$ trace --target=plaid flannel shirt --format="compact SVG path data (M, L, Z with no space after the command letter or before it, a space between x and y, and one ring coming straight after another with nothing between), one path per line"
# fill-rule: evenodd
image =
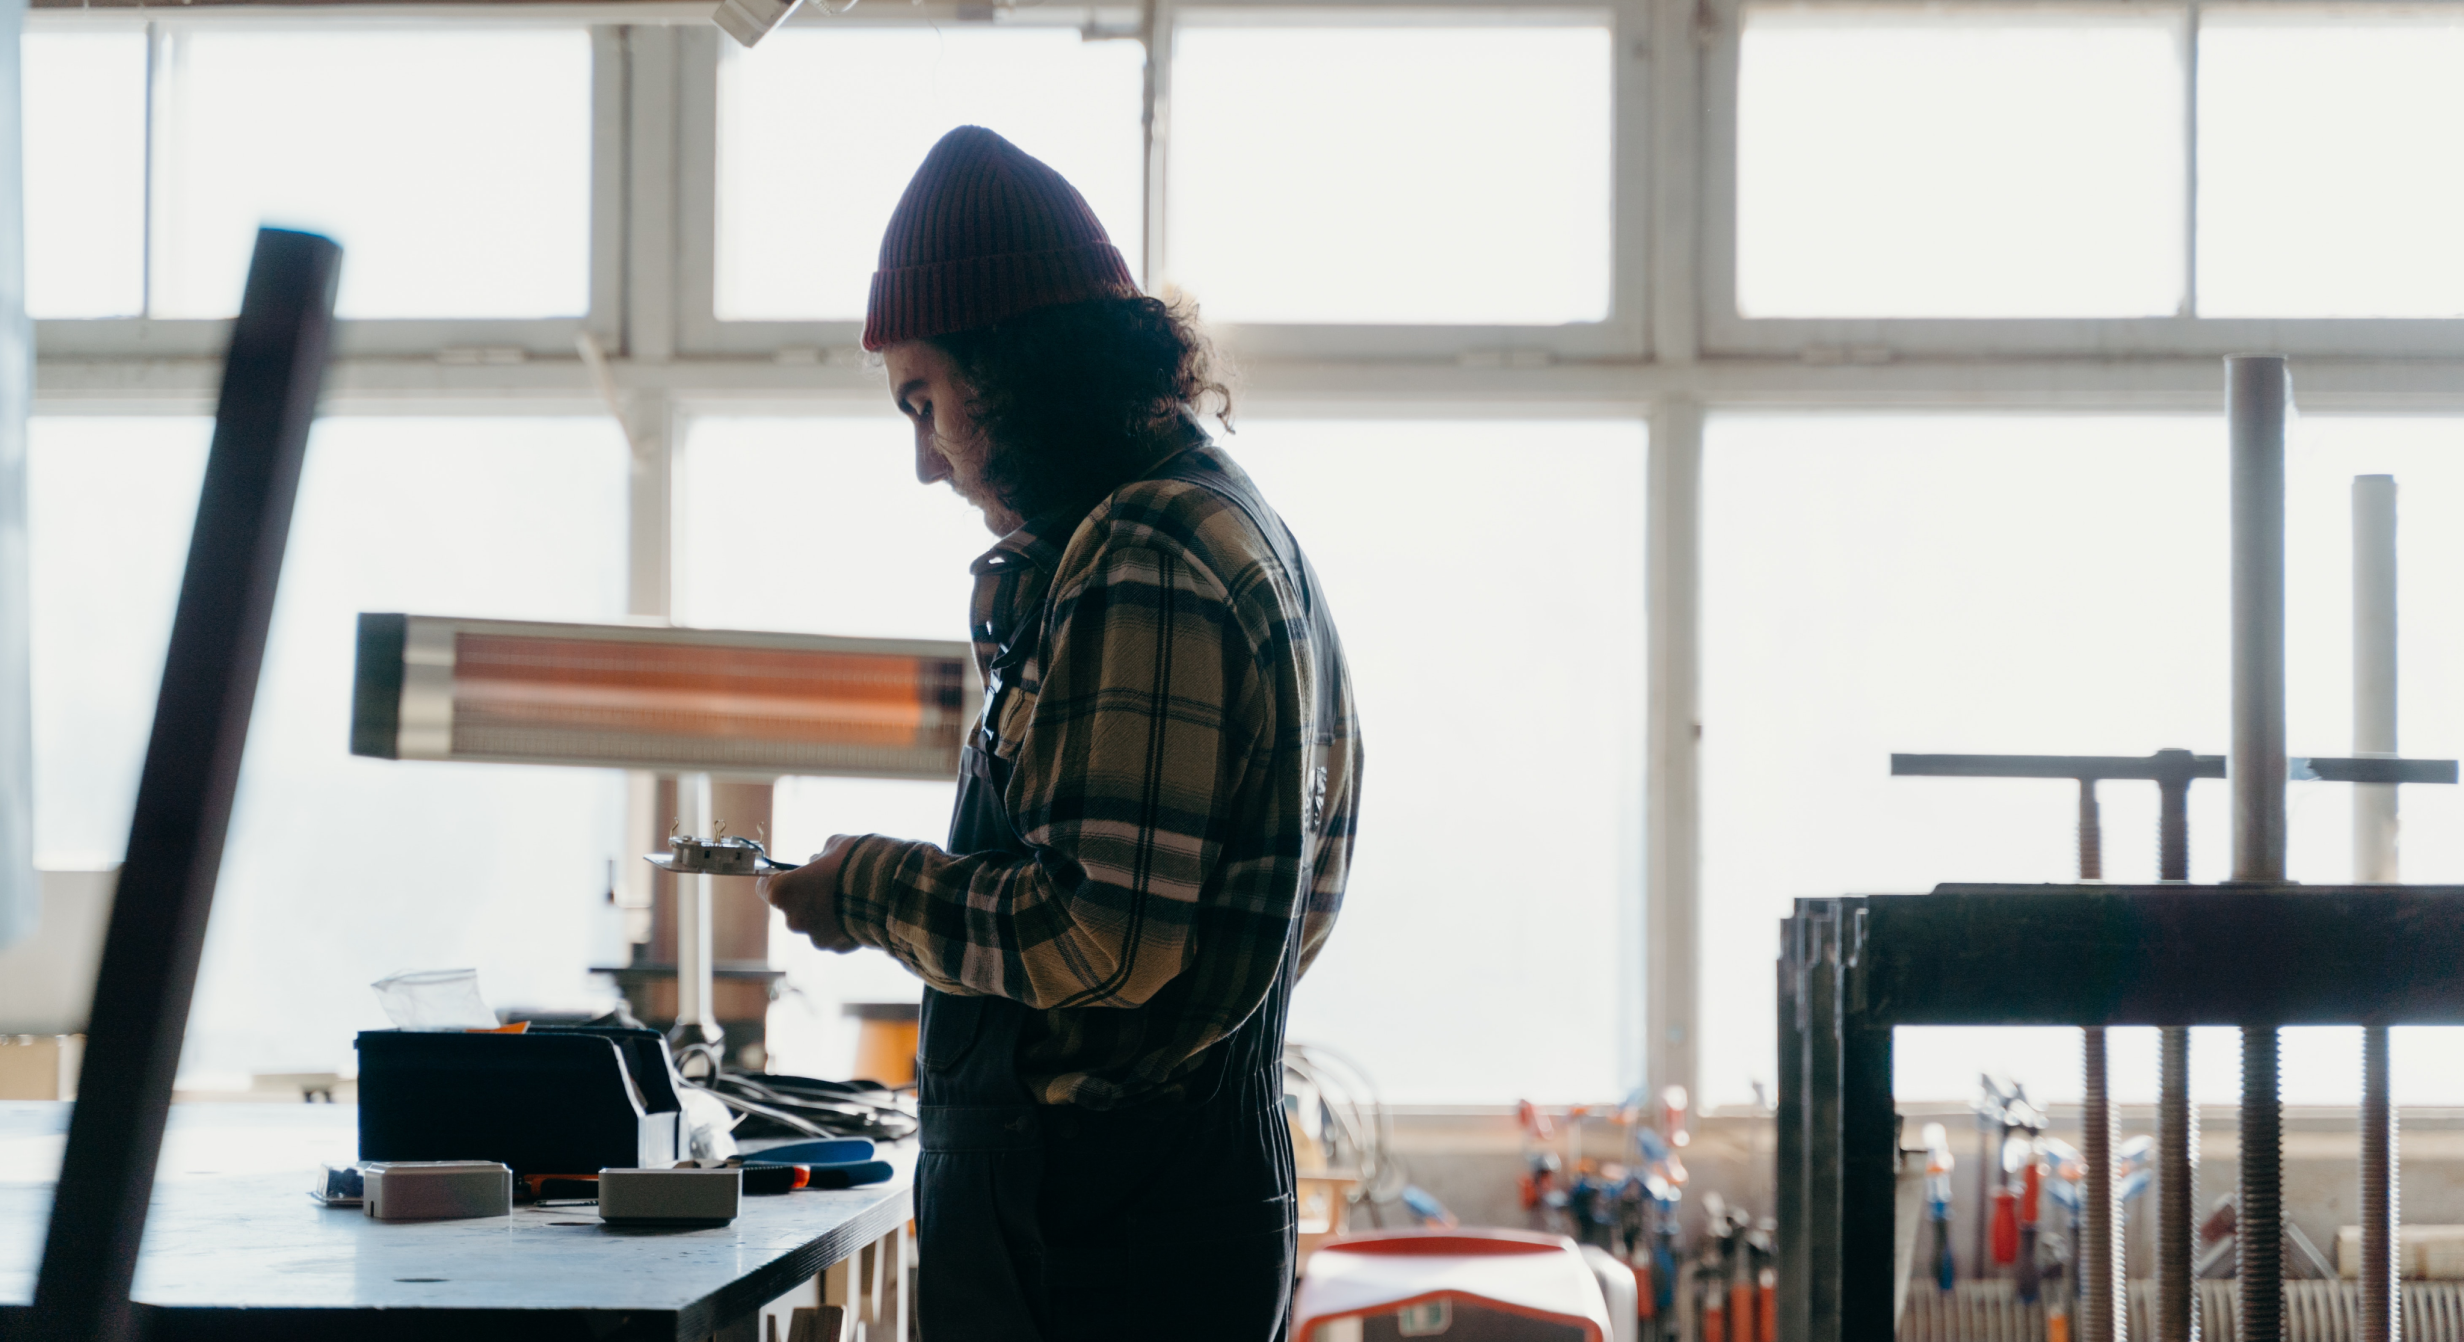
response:
M1019 1044L1018 1071L1041 1102L1103 1108L1174 1096L1204 1050L1235 1031L1267 998L1293 936L1305 970L1340 910L1353 840L1360 758L1342 649L1313 646L1299 585L1258 525L1281 526L1241 469L1201 434L1193 445L1107 497L1068 532L1030 522L976 560L971 635L988 690L982 743L1013 765L1004 806L1033 853L954 855L938 845L868 834L852 843L840 874L839 916L853 940L888 952L941 992L1011 998L1032 1009ZM1315 723L1318 677L1336 677L1333 722ZM1312 738L1323 749L1324 777L1312 763Z

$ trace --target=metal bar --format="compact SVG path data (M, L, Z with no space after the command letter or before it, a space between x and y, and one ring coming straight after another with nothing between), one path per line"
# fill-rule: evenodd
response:
M1805 1088L1805 1296L1808 1325L1802 1342L1840 1342L1843 1251L1841 1023L1838 1012L1838 923L1842 900L1800 901L1800 916L1808 919L1807 963L1804 989L1807 1003Z
M83 1076L57 1185L34 1308L36 1334L66 1342L132 1338L137 1328L130 1293L264 650L306 444L325 370L341 249L315 234L260 230L239 316L233 326L216 423L149 743L96 987Z
M1860 905L1871 925L1862 974L1869 1012L1898 1024L2185 1025L2193 1022L2303 1024L2464 1024L2464 984L2452 967L2464 961L2464 886L2306 886L2253 889L2175 884L2072 886L1959 884L1921 895L1864 897Z
M2397 1161L2399 1116L2390 1102L2388 1030L2383 1024L2363 1028L2363 1092L2360 1140L2360 1199L2361 1257L2356 1342L2399 1342L2402 1333L2400 1267L2397 1255L2397 1228L2400 1223Z
M2394 755L2398 745L2396 482L2391 475L2363 475L2352 481L2354 749L2358 755ZM2363 1037L2363 1092L2360 1123L2360 1200L2361 1257L2356 1342L2396 1342L2401 1333L2401 1299L2396 1251L2399 1194L2396 1158L2398 1118L2391 1103L2387 1027L2365 1025ZM2393 780L2356 784L2353 801L2354 878L2359 883L2395 883L2399 878L2397 839L2397 786ZM2394 760L2355 760L2355 764L2412 764ZM2455 777L2450 761L2446 781Z
M1777 1019L1779 1053L1774 1165L1776 1180L1774 1213L1777 1221L1776 1269L1779 1276L1779 1336L1792 1342L1805 1338L1809 1327L1807 1271L1806 1140L1808 1036L1806 985L1810 920L1801 913L1783 924Z
M1840 1342L1892 1342L1896 1329L1896 1195L1898 1144L1892 1085L1893 1033L1889 1023L1871 1018L1864 980L1864 954L1870 936L1863 899L1841 900L1835 934L1840 964L1834 982L1837 1005L1840 1194L1837 1304Z
M2159 1032L2159 1162L2156 1185L2157 1246L2155 1269L2155 1333L2157 1342L2196 1342L2201 1331L2194 1267L2199 1139L2197 1114L2189 1099L2189 1028L2172 1025Z
M715 967L712 946L712 878L705 874L679 876L672 884L676 900L677 956L677 1013L669 1038L682 1043L714 1042L722 1036L712 1012ZM710 775L693 773L679 780L680 810L686 812L686 833L709 836L713 833Z
M2079 783L2079 811L2077 835L2079 876L2082 881L2102 881L2102 844L2100 812L2095 790L2096 778L2080 778Z
M2285 359L2266 356L2236 356L2225 360L2227 413L2231 463L2232 574L2231 587L2232 700L2233 880L2272 884L2285 878L2284 792L2287 779L2284 594L2284 452L2286 420L2292 398Z
M2226 759L2222 756L2192 756L2180 751L2165 751L2146 757L1945 754L1894 753L1891 758L1893 776L1933 776L2167 781L2176 778L2226 778Z
M2274 1026L2245 1026L2242 1030L2242 1086L2236 1252L2239 1312L2236 1342L2281 1342L2284 1337L2282 1165L2279 1042Z
M2156 1186L2155 1334L2158 1342L2195 1342L2200 1333L2199 1302L2195 1280L2197 1173L2199 1154L2198 1116L2189 1099L2189 1029L2184 1026L2165 1026L2159 1032L2158 1164ZM2159 879L2168 882L2187 882L2189 872L2186 804L2189 778L2160 783Z
M2285 879L2286 700L2285 693L2284 445L2287 414L2291 404L2289 372L2281 356L2234 356L2225 361L2231 492L2232 749L2234 880L2275 885ZM2275 1017L2244 1024L2237 1249L2241 1309L2237 1342L2283 1342L2282 1291L2281 1114Z
M2330 757L2299 757L2288 761L2288 777L2298 781L2322 781L2358 783L2356 798L2356 879L2370 883L2393 882L2395 806L2392 799L2394 784L2453 784L2458 782L2457 760ZM2384 793L2387 797L2383 840L2376 834L2365 837L2359 829L2365 793ZM2390 873L2383 877L2362 875L2359 865L2371 861ZM2374 846L2383 841L2386 851L2383 859L2361 845L2366 842Z
M2081 1148L2084 1165L2079 1270L2080 1342L2124 1342L2128 1319L2119 1306L2121 1280L2117 1209L2112 1165L2116 1119L2109 1100L2109 1072L2106 1031L2099 1026L2084 1029L2083 1067L2084 1093Z

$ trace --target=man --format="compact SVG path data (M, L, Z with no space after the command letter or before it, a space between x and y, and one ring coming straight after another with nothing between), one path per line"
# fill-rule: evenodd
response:
M1344 659L1316 579L1286 527L1197 423L1196 403L1228 397L1193 314L1142 295L1084 199L1058 174L988 130L966 126L933 148L891 218L873 285L864 345L883 354L895 402L914 424L918 480L947 484L980 510L999 543L977 561L971 627L986 703L968 737L949 844L837 835L814 861L767 884L790 926L826 949L881 948L926 980L919 1064L922 1154L917 1171L921 1324L931 1342L1139 1338L1280 1340L1293 1276L1293 1173L1279 1062L1291 990L1333 925L1348 871L1360 765Z

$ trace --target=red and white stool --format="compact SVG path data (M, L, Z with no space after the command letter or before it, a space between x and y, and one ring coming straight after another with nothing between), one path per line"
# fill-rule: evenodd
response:
M1347 1236L1322 1244L1307 1262L1296 1299L1294 1342L1379 1342L1396 1338L1441 1337L1451 1342L1616 1342L1609 1307L1593 1268L1573 1241L1561 1236L1502 1229L1447 1229L1374 1232Z

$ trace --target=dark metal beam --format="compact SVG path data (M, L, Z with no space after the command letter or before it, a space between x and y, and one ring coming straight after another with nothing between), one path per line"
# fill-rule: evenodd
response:
M2322 781L2373 784L2456 784L2459 778L2458 761L2432 759L2297 757L2289 761L2289 778L2295 781Z
M1892 754L1893 776L1924 776L2142 780L2168 782L2227 777L2224 756L2196 755L2180 750L2165 750L2146 757L1961 754Z
M33 1304L35 1335L61 1342L115 1342L136 1335L130 1292L236 786L307 439L326 367L340 248L316 234L261 229L225 366L217 419L121 875L100 966L85 1058Z
M1944 885L1931 895L1870 897L1848 903L1864 907L1870 927L1861 956L1867 1012L1892 1024L2093 1024L2100 1025L2464 1023L2464 984L2453 968L2464 961L2464 887Z

